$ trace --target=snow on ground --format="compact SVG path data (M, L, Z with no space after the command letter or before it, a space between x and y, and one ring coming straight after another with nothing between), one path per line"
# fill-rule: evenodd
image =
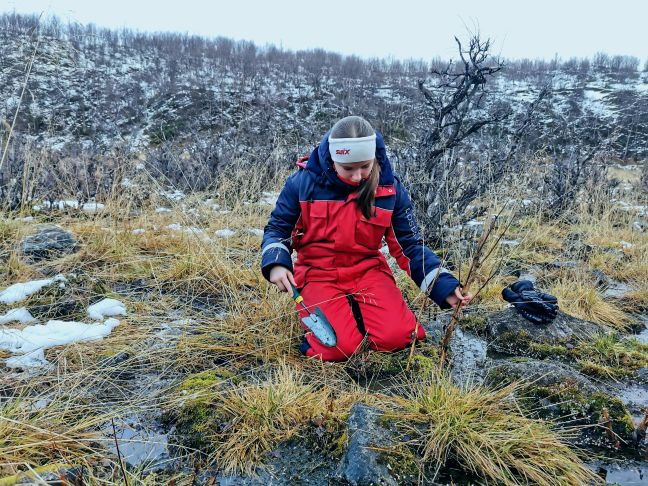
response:
M87 312L88 316L92 319L99 320L109 317L120 315L126 315L126 307L121 301L109 298L106 298L88 307Z
M52 278L19 283L14 284L0 292L0 303L11 304L21 301L33 294L39 291L44 287L59 282L63 287L66 280L63 275L58 275Z
M36 320L31 314L25 307L10 310L6 313L0 317L0 325L16 321L22 323L32 323Z
M172 211L170 208L163 207L159 207L155 209L156 214L157 213L168 213Z
M216 237L223 238L229 238L235 235L235 232L229 229L225 228L225 229L218 230L214 233Z
M279 193L275 192L262 192L262 197L260 201L260 204L265 205L275 206L279 196Z
M94 202L89 202L85 203L80 206L78 201L74 200L59 200L61 201L46 202L40 205L34 205L33 208L36 211L40 211L44 209L57 209L62 210L68 208L77 209L81 209L87 212L96 212L104 209L105 205L100 203Z
M146 230L141 228L136 228L138 229L133 229L131 233L137 235L145 233Z
M255 228L247 228L246 230L249 234L262 237L264 233L263 229Z
M203 241L211 241L211 239L203 229L193 226L184 228L181 224L177 223L173 223L166 226L166 228L175 231L180 231L194 236L199 238Z
M12 368L24 368L44 366L48 364L43 354L46 348L80 342L99 340L109 335L114 328L121 323L116 319L110 318L100 324L88 324L81 322L50 320L44 325L39 324L26 327L22 330L12 329L0 329L0 348L20 355L6 359L6 366Z

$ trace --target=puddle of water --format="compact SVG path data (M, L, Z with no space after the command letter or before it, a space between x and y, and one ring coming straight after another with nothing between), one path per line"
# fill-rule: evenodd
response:
M608 483L624 486L644 485L648 484L648 463L642 462L631 462L629 463L614 463L601 465L600 467L605 470L605 476L603 476Z
M170 462L170 457L168 449L168 435L145 427L136 418L132 417L125 422L115 421L116 437L122 459L130 467L136 467L145 466L146 471L153 471L166 468ZM115 444L111 426L105 429L110 439L106 444L113 454L118 454Z
M644 325L644 329L634 336L639 342L646 344L648 344L648 315L641 315L640 314L639 319Z

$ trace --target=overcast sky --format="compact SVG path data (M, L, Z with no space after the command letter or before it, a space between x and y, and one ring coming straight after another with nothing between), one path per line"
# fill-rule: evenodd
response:
M562 58L591 56L598 51L637 56L643 63L648 57L648 0L418 0L376 0L369 2L358 0L223 0L0 0L0 12L16 12L55 14L65 21L87 23L114 28L127 27L143 31L175 31L211 37L221 36L250 40L261 46L271 43L291 50L320 47L332 51L364 57L429 58L436 56L447 58L455 54L454 34L465 39L472 30L494 41L495 52L507 58L553 58L556 54Z

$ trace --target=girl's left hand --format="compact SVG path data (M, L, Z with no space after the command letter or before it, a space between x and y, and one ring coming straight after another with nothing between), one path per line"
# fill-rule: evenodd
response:
M460 289L460 287L456 287L453 293L449 295L446 299L447 303L455 309L459 303L461 308L465 308L470 301L472 300L473 296L469 293L463 295Z

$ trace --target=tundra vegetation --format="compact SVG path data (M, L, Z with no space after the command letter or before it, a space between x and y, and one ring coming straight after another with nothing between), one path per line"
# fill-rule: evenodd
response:
M212 484L226 476L245 476L249 482L350 480L340 468L358 435L349 425L357 403L374 408L389 440L371 445L391 479L399 484L598 484L594 456L628 461L646 453L644 401L623 393L624 388L645 387L648 353L645 325L648 306L647 137L645 92L588 84L596 76L624 85L648 85L637 59L600 55L591 60L505 62L490 57L489 44L475 36L459 48L457 63L363 60L317 50L296 53L228 40L116 32L4 14L0 43L15 47L14 56L0 60L1 89L12 94L1 136L0 189L0 290L18 283L64 275L65 286L56 281L16 303L0 303L0 317L21 306L38 320L87 321L87 307L109 297L123 302L128 312L104 339L45 348L42 366L5 367L0 377L0 485L47 477L94 484ZM430 336L401 353L383 354L364 349L344 364L304 359L297 350L303 333L292 301L265 281L259 271L260 233L272 208L272 197L323 127L350 112L364 114L383 130L395 163L413 197L424 237L461 279L467 272L486 218L496 216L482 264L473 271L472 287L478 296L460 321L448 368L441 368L440 335L450 313L433 309L403 271L394 269L401 290ZM524 274L558 297L561 311L576 318L579 331L543 339L521 325L495 336L493 318L507 312L500 290ZM73 236L76 245L48 255L29 254L25 241L53 223ZM489 352L467 378L457 379L462 336L484 343ZM632 102L613 119L596 115L584 102L592 89L603 90L610 103ZM64 103L47 83L55 74L67 90L82 71L94 88L66 91ZM537 363L546 370L563 370L561 382L524 371ZM511 103L501 94L524 82L523 102ZM20 331L33 324L11 320L0 329ZM269 95L271 82L275 93L292 92L289 102ZM98 115L110 112L114 125L101 126ZM15 354L0 348L3 368ZM557 102L571 88L569 110ZM84 110L55 112L66 103ZM162 85L150 75L157 62ZM98 93L107 78L112 91ZM568 78L582 84L564 87Z

